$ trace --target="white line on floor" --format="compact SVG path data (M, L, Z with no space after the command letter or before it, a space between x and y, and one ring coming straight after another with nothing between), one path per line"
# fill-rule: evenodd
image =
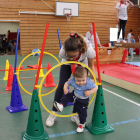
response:
M35 77L19 77L22 78L28 78L35 79ZM52 75L55 76L60 76L58 75ZM4 80L2 79L0 79L0 80Z
M124 97L113 92L104 88L102 89L106 91L107 91L121 98L134 104L138 106L140 106L140 104L137 103L131 100Z

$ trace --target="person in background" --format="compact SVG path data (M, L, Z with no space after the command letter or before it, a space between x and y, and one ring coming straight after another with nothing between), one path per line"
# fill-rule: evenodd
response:
M127 43L125 40L125 29L128 17L127 14L127 7L132 7L135 5L129 0L122 0L116 4L116 12L117 20L119 27L118 34L118 38L117 43L121 43L120 42L119 38L121 29L122 29L122 35L123 43Z
M9 43L9 45L11 49L12 54L14 54L14 50L16 42L16 40L11 40Z
M86 33L86 34L85 38L90 41L91 45L92 43L93 48L95 48L94 37L93 32L93 28L91 24L90 26L90 31ZM102 47L100 43L99 37L98 36L96 32L96 36L97 44L98 46Z
M6 51L7 47L6 49L7 45L7 39L5 34L4 34L1 42L2 44L2 56L5 50L5 55L7 55Z
M131 57L130 61L131 60L133 60L133 48L129 48L129 53ZM134 34L131 34L131 43L135 43Z
M130 28L130 33L128 33L127 37L128 43L131 43L131 35L133 32L132 28L131 30Z

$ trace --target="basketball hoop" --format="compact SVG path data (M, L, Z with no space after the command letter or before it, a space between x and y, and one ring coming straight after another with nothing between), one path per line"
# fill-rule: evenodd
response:
M65 16L66 14L67 21L70 21L71 16L71 12L70 14L66 13Z

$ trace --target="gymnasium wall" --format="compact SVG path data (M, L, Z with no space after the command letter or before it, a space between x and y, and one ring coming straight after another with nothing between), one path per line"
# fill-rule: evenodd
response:
M8 23L0 22L0 34L5 34L7 38L8 32L9 29L10 31L11 32L17 32L17 29L19 29L19 23L12 23L6 22Z
M57 33L57 29L59 29L61 39L61 43L63 44L65 39L69 36L69 32L72 31L77 31L83 35L84 36L85 36L87 31L89 31L89 28L92 22L95 22L96 26L96 30L100 39L102 45L109 42L110 28L115 28L117 24L116 15L116 3L119 1L113 0L77 0L76 2L79 2L79 17L72 17L70 22L67 22L66 17L56 17L53 15L43 15L23 14L19 15L19 11L26 11L49 12L56 12L46 5L40 0L1 0L0 3L0 22L5 22L1 20L20 20L20 28L21 54L27 54L31 53L31 50L35 48L39 48L39 50L42 46L43 39L45 27L47 22L49 23L49 27L48 34L45 47L45 51L55 54L59 52L59 43ZM137 6L133 8L129 8L128 11L128 16L129 16L126 28L126 33L125 37L127 37L127 33L128 35L130 29L134 30L135 37L137 42L138 42L138 36L139 18L140 8L139 10ZM55 9L55 0L43 0L47 3ZM68 0L66 1L68 2L74 2L76 1L74 0ZM67 0L62 0L60 1L65 1Z

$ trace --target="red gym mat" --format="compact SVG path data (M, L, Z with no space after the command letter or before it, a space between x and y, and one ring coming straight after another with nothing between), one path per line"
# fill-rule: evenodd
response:
M133 83L140 85L140 67L133 65L118 63L114 63L110 64L100 64L100 72L113 77L127 81ZM95 66L96 72L97 70L97 66Z

